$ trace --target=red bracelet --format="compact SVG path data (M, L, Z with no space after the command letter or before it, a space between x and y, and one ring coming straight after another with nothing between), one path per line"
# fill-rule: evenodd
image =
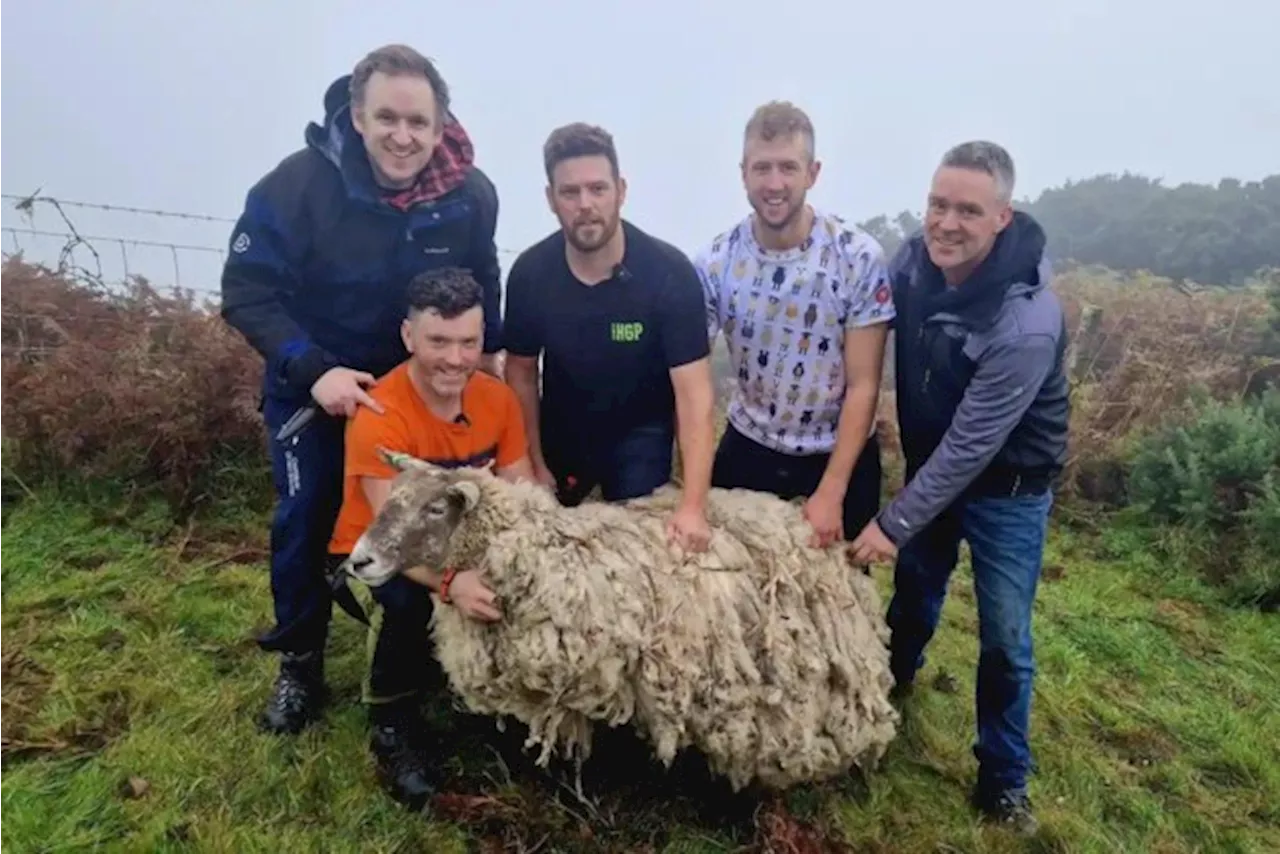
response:
M457 572L455 568L450 567L445 569L443 573L439 588L439 596L442 602L448 604L451 602L448 593L448 589Z

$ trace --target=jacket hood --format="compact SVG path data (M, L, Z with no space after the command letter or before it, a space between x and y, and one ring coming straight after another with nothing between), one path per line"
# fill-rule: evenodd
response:
M376 199L379 194L362 142L353 125L349 88L352 75L348 74L335 79L326 89L323 100L324 116L322 122L311 121L304 130L305 144L320 153L342 173L351 193L370 199ZM430 201L461 185L474 161L474 151L468 134L451 111L447 116L443 138L420 177L418 186L407 192L413 202Z
M926 316L944 315L961 321L978 330L989 328L996 318L1005 300L1017 296L1027 296L1049 286L1048 268L1044 258L1046 239L1043 229L1031 215L1021 211L1015 211L1011 221L998 237L990 253L967 280L955 287L947 286L940 269L932 262L923 244L923 233L911 238L919 243L913 249L919 259L922 285L926 288Z

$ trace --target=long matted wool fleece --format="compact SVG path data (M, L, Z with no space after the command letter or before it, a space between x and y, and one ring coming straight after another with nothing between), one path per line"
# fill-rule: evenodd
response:
M677 751L691 745L704 752L712 769L738 790L754 781L772 788L813 781L877 763L897 730L898 714L887 698L892 686L880 597L871 579L847 564L843 549L817 550L806 545L811 529L797 506L761 492L713 489L707 510L713 534L709 553L685 556L666 542L665 524L680 497L673 487L620 506L597 502L566 509L541 488L506 483L485 471L456 471L441 476L473 480L480 488L480 502L461 519L448 547L450 566L481 566L500 602L504 621L489 626L437 604L432 626L439 658L457 694L476 713L513 716L530 727L529 746L541 745L540 765L555 752L583 761L590 753L591 721L633 725L653 743L657 759L669 766Z

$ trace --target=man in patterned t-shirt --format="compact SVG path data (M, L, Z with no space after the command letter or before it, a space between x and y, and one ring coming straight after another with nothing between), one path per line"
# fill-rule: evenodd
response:
M723 330L736 380L728 411L728 426L715 455L712 485L768 491L786 499L805 497L804 514L814 529L814 543L823 546L855 536L879 509L881 470L875 418L888 324L894 313L883 248L869 234L807 204L806 196L821 168L814 156L814 128L805 113L791 104L774 102L758 108L746 126L742 175L753 213L714 240L695 260L706 296L708 331L712 340Z

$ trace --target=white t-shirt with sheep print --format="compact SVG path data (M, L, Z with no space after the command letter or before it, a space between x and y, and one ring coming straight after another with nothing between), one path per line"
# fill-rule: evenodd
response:
M722 330L736 379L727 414L731 426L770 449L792 454L828 453L833 450L845 391L844 334L849 330L890 320L895 316L884 250L871 235L833 215L817 211L810 235L795 249L776 251L761 248L753 234L750 216L717 237L695 260L706 298L708 331L712 340Z

